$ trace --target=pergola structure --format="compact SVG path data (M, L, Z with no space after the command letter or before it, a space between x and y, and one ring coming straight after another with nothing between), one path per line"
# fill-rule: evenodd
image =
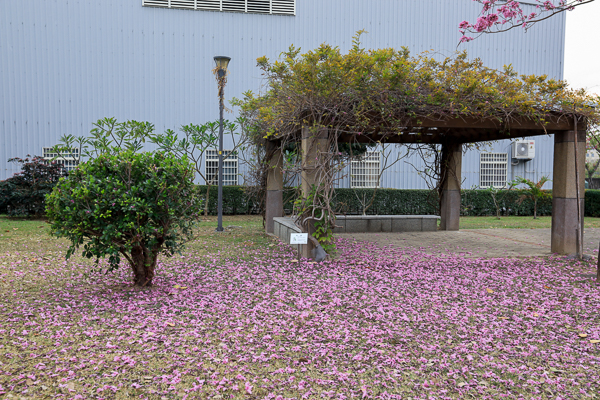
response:
M463 144L550 134L554 135L553 199L551 252L561 254L577 254L577 230L578 212L576 187L579 187L580 210L583 217L584 201L584 177L586 141L586 118L579 115L579 123L563 114L558 114L554 117L546 118L545 124L523 117L513 117L509 122L493 118L477 119L471 117L448 119L424 119L414 120L392 134L386 134L385 126L366 135L342 134L337 137L338 142L358 143L424 143L441 145L442 157L448 170L447 178L442 184L441 207L441 229L451 231L459 229L462 152ZM267 180L266 211L266 231L272 234L274 230L273 218L283 216L283 158L277 135L267 141L267 154L271 154ZM315 166L321 153L328 151L328 131L323 128L315 130L306 124L297 135L302 144L302 191L305 198L315 179ZM311 245L304 247L304 256L311 257ZM576 169L580 183L576 185ZM583 232L583 218L581 218L581 232Z

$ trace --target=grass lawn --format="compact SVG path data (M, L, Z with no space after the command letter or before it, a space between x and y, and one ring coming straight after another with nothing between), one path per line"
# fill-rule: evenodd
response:
M597 398L600 391L600 291L585 275L594 272L594 265L557 259L467 259L451 256L440 258L413 249L387 248L339 239L336 260L319 264L306 261L296 262L293 249L264 234L260 217L225 217L226 233L215 233L216 217L200 225L197 238L181 256L161 259L153 287L139 290L131 286L131 276L126 267L106 273L106 265L77 257L65 262L66 241L49 237L45 222L0 220L0 398L51 399L274 399L518 398Z
M551 216L545 216L534 219L530 216L513 216L501 217L501 219L496 219L496 217L489 216L479 217L464 216L460 218L460 229L496 229L509 228L520 229L543 228L551 228ZM600 228L600 218L585 217L584 222L585 228Z

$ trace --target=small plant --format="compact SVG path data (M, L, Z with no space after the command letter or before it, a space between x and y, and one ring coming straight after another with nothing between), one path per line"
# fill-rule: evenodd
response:
M317 218L314 223L315 231L313 235L318 242L326 253L330 254L335 251L336 247L333 238L333 230L330 224L328 223L329 219L326 211L322 210L317 212Z
M312 235L319 243L325 252L329 254L337 249L333 240L333 227L331 223L331 216L326 209L317 206L321 202L315 197L320 195L314 184L306 199L300 198L296 199L294 203L294 214L298 215L301 225L314 223L314 230ZM311 230L307 229L305 232Z
M399 150L394 151L394 149L399 149L399 146L390 144L381 144L381 150L374 153L379 155L379 171L377 172L375 185L369 196L364 191L362 198L355 192L356 197L362 207L362 215L366 215L368 209L372 207L378 190L380 187L382 177L385 171L389 169L408 155L408 152L404 153Z
M217 149L219 142L219 120L199 125L192 124L181 126L179 134L170 129L166 130L164 134L151 134L147 136L151 142L157 145L159 150L171 153L179 157L186 157L191 163L197 175L206 185L206 193L205 198L209 199L211 187L218 182L218 173L215 169L211 176L205 167L205 163L208 151ZM231 150L223 153L223 161L236 157L241 157L245 149L247 138L245 130L245 122L244 118L239 118L234 122L224 121L224 133L233 145ZM209 205L207 200L203 214L208 215L208 209Z
M501 219L500 215L501 213L501 209L500 205L502 201L513 187L520 183L519 182L513 181L509 183L508 189L491 186L485 189L490 195L494 204L495 209L496 213L496 219Z
M523 194L516 202L520 205L524 200L528 199L532 200L534 205L534 219L537 219L537 208L538 200L551 196L542 190L544 184L549 181L548 176L544 176L536 183L526 178L518 177L510 184L516 185L521 184L527 185L526 191L527 193Z
M181 249L185 242L192 238L192 228L201 211L201 201L193 184L194 170L186 158L180 159L170 154L160 153L135 153L130 149L117 154L103 153L81 165L66 178L61 179L47 199L47 215L54 235L68 238L71 242L67 259L83 244L83 256L97 259L108 256L111 269L117 269L123 256L128 262L133 272L135 286L151 286L159 253L170 256Z
M56 162L49 162L43 158L38 156L30 158L12 158L8 161L21 164L21 171L13 175L12 177L0 182L0 210L14 217L39 217L44 215L46 195L50 193L61 177L66 175L64 167Z

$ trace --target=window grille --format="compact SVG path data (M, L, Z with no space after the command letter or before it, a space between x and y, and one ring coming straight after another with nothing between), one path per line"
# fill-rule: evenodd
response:
M231 150L223 150L223 186L232 185L238 185L238 160L237 155L231 154ZM207 181L214 185L218 184L218 150L207 150L205 161L205 174Z
M502 188L507 186L507 175L508 153L480 153L480 188L488 188L492 186L496 188Z
M67 172L71 171L75 169L79 163L79 148L74 148L67 152L63 152L59 155L53 151L53 149L49 147L42 147L42 158L49 161L57 157L54 161L62 165Z
M233 12L270 14L291 15L295 15L296 11L295 4L295 0L142 0L142 5L149 7L175 8L182 9Z
M354 161L351 162L351 171L350 175L352 188L374 188L378 187L378 180L380 172L381 151L368 151L362 156L360 160Z

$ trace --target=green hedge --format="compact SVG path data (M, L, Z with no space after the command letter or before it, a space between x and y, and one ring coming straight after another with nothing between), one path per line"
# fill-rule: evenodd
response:
M243 186L223 186L223 214L228 215L256 214L260 213L260 206L258 201L249 197L246 193ZM210 188L208 203L208 210L210 215L217 215L218 193L218 187L215 185ZM207 185L198 185L197 187L201 198L205 201L206 197Z
M434 214L437 201L429 190L412 190L378 189L372 206L367 213L371 215L380 214L413 215ZM246 193L243 186L223 186L223 211L224 215L243 214L256 214L260 212L259 200L250 198ZM372 189L335 189L334 207L338 212L346 214L362 214L362 208L356 195L369 199L372 194ZM209 193L208 210L210 215L216 215L217 211L218 190L217 186L212 186ZM284 191L284 207L287 213L291 213L295 189L287 187ZM207 187L203 185L198 185L200 196L205 200Z
M378 189L372 206L367 211L367 215L437 215L437 196L432 191L426 190L394 189ZM223 211L225 215L246 214L258 214L261 210L257 199L249 198L245 191L243 186L223 186ZM470 190L462 190L461 207L461 215L476 216L495 215L495 210L490 192L483 190ZM360 199L369 199L374 189L336 189L333 206L339 213L351 215L363 213ZM500 203L503 208L503 215L533 215L533 203L529 200L525 200L520 206L515 201L525 192L520 190L513 190L507 194ZM585 216L600 217L600 190L586 190L585 205ZM550 197L538 201L538 215L551 215L552 207L551 191L547 191ZM217 215L217 186L211 186L208 203L210 215ZM294 189L289 188L284 191L285 211L291 213L294 193ZM205 199L206 185L198 185L198 189L202 198Z
M378 189L372 205L367 211L367 215L431 215L438 214L437 208L438 200L434 192L427 190L399 189ZM243 186L223 186L223 211L225 215L246 214L258 214L260 210L260 205L258 200L247 195ZM495 215L495 209L491 195L487 190L462 190L461 203L461 215L470 216L478 216ZM335 191L333 205L337 212L344 214L362 214L361 199L370 200L374 189L344 189L340 188ZM533 215L533 201L525 200L521 205L517 204L517 199L526 191L522 190L513 190L501 196L500 205L503 215ZM600 190L585 190L585 216L600 217ZM538 215L551 215L552 207L551 190L547 190L549 197L539 200L538 205ZM217 186L212 186L208 200L209 214L217 215ZM284 207L287 213L291 212L295 189L289 188L284 191ZM198 185L201 197L205 200L206 185Z
M372 206L367 211L367 215L426 215L437 214L438 201L437 196L434 192L427 190L377 189ZM362 214L362 203L368 203L372 197L373 189L336 189L333 204L335 210L340 213L345 214Z
M427 190L393 189L378 189L373 204L367 211L367 215L427 215L438 214L438 201L437 196L434 192ZM495 215L496 211L491 194L485 190L466 189L461 191L461 215L470 216L484 216ZM333 207L339 212L346 214L362 214L361 198L370 199L373 189L336 189ZM498 198L502 215L508 215L529 216L533 215L533 202L527 198L520 204L516 201L527 191L523 190L512 190L507 193L502 193ZM585 201L585 216L600 217L600 190L586 190ZM548 196L538 201L538 215L552 215L552 190L546 190ZM291 211L291 204L289 201L286 205L286 211Z
M367 215L427 215L438 214L438 199L436 194L429 190L378 189L373 204L367 211ZM484 190L461 190L461 215L476 216L495 215L496 211L491 193ZM334 203L334 207L341 213L350 214L362 214L362 208L360 199L365 198L369 199L373 189L337 189ZM496 198L503 197L498 201L503 215L533 215L533 201L526 199L519 205L516 201L526 192L522 190L513 190ZM549 196L538 201L538 215L551 215L552 206L551 191L547 191Z
M584 205L585 216L596 217L600 217L600 190L586 190L585 193L585 207Z
M496 211L492 196L487 190L461 190L461 215L472 216L480 216L495 215ZM504 215L528 216L533 215L534 204L530 199L526 199L520 205L517 200L528 191L516 189L497 195L498 202L503 216ZM538 200L537 216L551 215L552 211L552 194L551 190L546 190L547 196Z
M438 214L437 208L438 200L434 192L427 190L395 189L378 189L373 204L367 211L367 215L433 215ZM223 211L225 215L240 214L256 214L260 212L259 202L255 199L248 198L242 186L224 186L223 191ZM462 190L461 203L461 215L470 216L483 216L496 215L492 197L487 190ZM370 199L374 189L339 189L335 190L333 206L339 213L351 215L356 214L362 214L361 199ZM528 216L533 215L533 203L530 199L525 200L519 205L516 201L526 192L523 190L513 190L497 197L503 197L499 202L503 215L513 215ZM585 190L585 216L600 217L600 190ZM552 209L552 190L547 190L548 197L538 200L538 216L551 215ZM217 211L217 187L213 186L210 191L209 200L209 214L216 215ZM284 207L287 213L291 213L294 190L289 188L284 191ZM201 185L197 187L203 196L206 192L206 186Z

